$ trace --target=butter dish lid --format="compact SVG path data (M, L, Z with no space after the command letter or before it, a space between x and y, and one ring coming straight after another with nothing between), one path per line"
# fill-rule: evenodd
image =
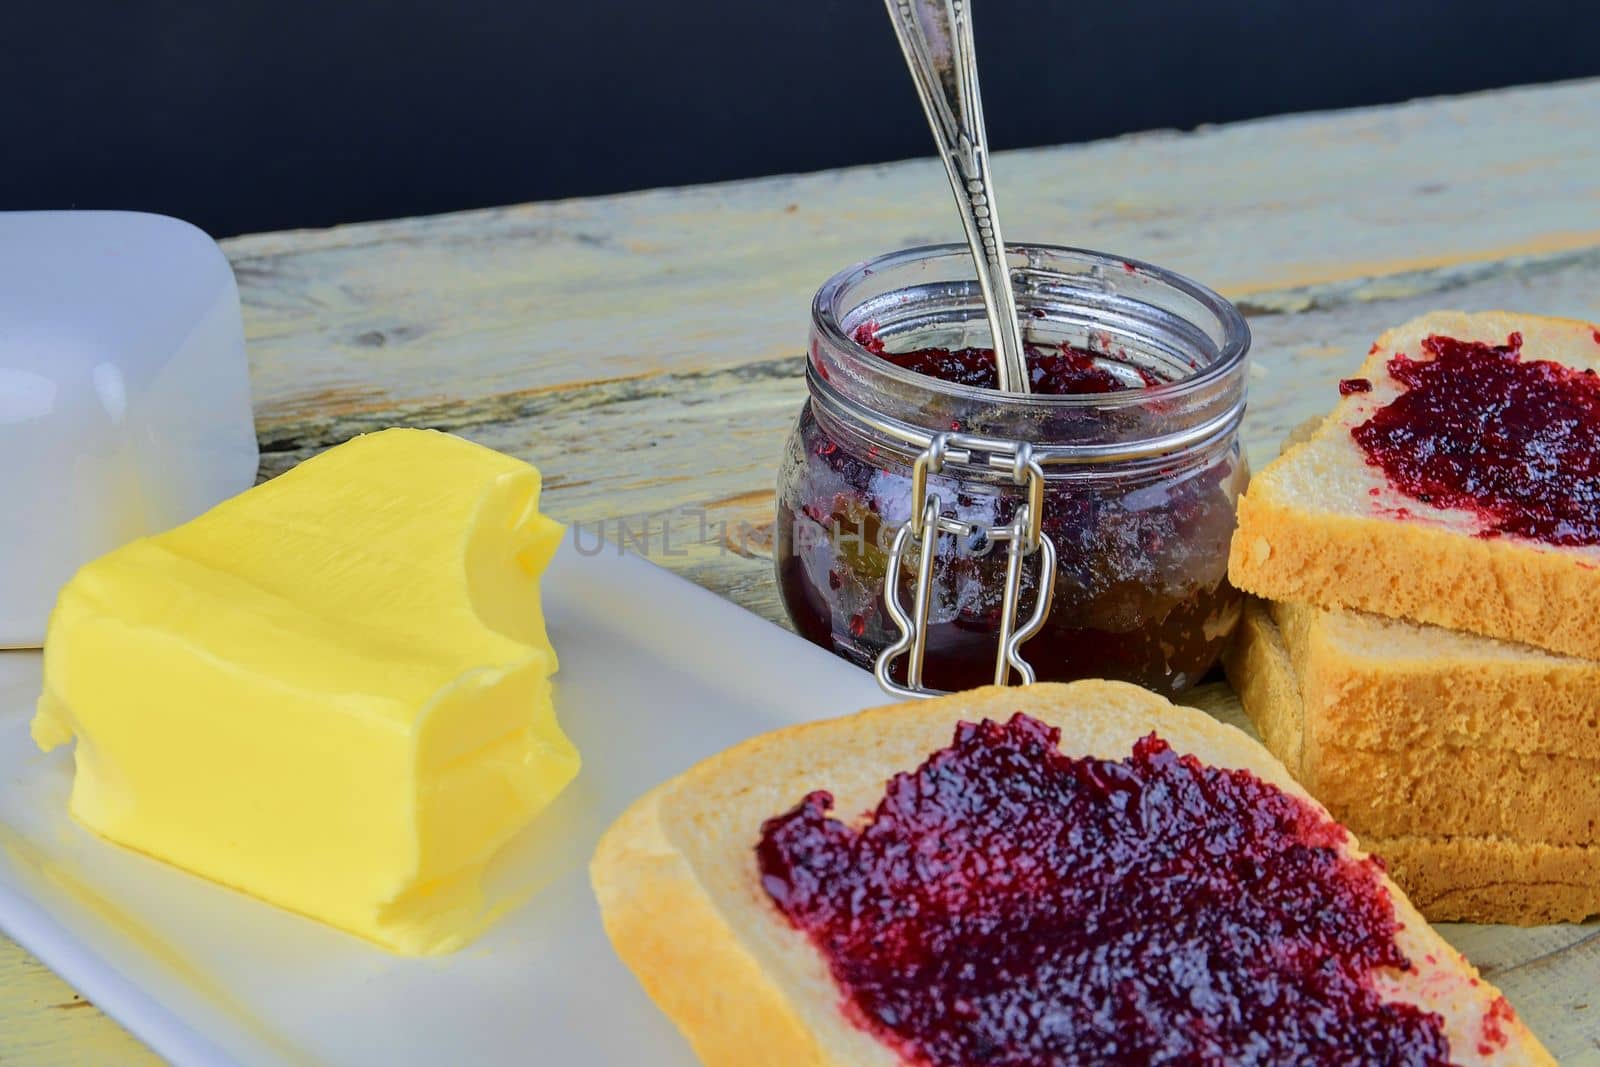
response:
M183 522L253 483L258 462L237 286L226 258L212 238L180 220L139 212L0 212L0 508L0 648L39 646L57 591L81 564L127 541Z

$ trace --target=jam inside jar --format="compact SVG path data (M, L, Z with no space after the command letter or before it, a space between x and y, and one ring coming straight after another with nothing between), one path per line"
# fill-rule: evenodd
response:
M1097 253L1045 246L1011 246L1012 272L1025 338L1033 356L1070 360L1072 373L1059 391L1014 396L972 384L973 376L940 373L990 345L983 306L965 245L894 252L834 276L815 297L807 370L809 397L788 442L778 476L775 564L782 597L796 629L809 640L869 669L900 634L885 605L884 582L897 581L902 605L913 605L920 547L907 554L897 575L888 575L890 547L912 513L913 464L936 435L1028 445L1044 474L1042 530L1056 548L1054 595L1042 628L1019 649L1042 681L1097 677L1127 680L1171 696L1187 690L1212 667L1239 614L1240 596L1225 581L1228 547L1246 474L1238 439L1249 335L1238 310L1215 293L1170 272ZM981 533L1011 523L1028 494L1000 465L975 452L928 475L926 495L939 498L940 513L979 532L935 535L922 684L932 689L966 689L994 681L1008 548ZM1023 560L1017 617L1028 618L1038 597L1040 552ZM889 673L904 685L907 660L900 656Z

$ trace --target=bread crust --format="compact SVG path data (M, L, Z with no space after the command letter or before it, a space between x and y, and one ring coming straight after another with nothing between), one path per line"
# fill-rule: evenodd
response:
M891 1067L899 1061L881 1043L846 1021L825 962L803 935L789 927L762 892L753 853L762 820L786 810L813 788L832 791L839 813L869 811L893 773L914 768L927 754L947 744L957 721L1007 718L1018 709L1063 729L1062 749L1070 755L1121 758L1137 738L1155 730L1175 747L1215 766L1244 769L1314 804L1283 767L1245 734L1194 709L1175 707L1158 696L1122 683L1092 681L1011 689L990 687L937 700L894 705L766 734L719 754L644 796L607 832L591 864L591 877L614 948L710 1067L756 1064L855 1067ZM1416 972L1381 972L1373 977L1385 997L1416 1003L1444 1017L1455 1063L1553 1063L1519 1020L1509 1025L1510 1040L1502 1047L1481 1054L1483 1015L1498 994L1428 926L1396 887L1388 883L1401 929L1397 937ZM1363 855L1352 838L1350 855Z
M1513 536L1479 537L1480 519L1468 512L1433 509L1396 493L1349 438L1349 430L1399 393L1384 366L1396 352L1417 356L1421 339L1431 334L1502 344L1511 332L1523 333L1527 358L1550 359L1580 368L1600 366L1600 344L1591 323L1501 312L1471 314L1437 311L1382 335L1357 374L1373 382L1372 392L1347 395L1310 438L1292 447L1254 478L1239 502L1239 521L1230 550L1229 577L1237 587L1272 600L1305 602L1328 608L1353 608L1490 636L1600 660L1600 549L1557 547ZM1322 499L1318 486L1337 482L1340 491Z
M1584 845L1600 843L1600 734L1594 722L1600 703L1600 664L1524 646L1354 611L1331 611L1301 604L1273 603L1266 608L1289 660L1288 693L1273 700L1299 706L1298 779L1342 820L1365 836L1502 836L1512 840Z
M591 879L609 940L658 1006L671 1018L704 1064L749 1064L758 1067L826 1067L830 1062L786 998L742 944L702 887L685 857L665 838L660 825L660 804L677 783L667 782L633 804L604 835L591 862Z
M1380 752L1327 743L1314 749L1301 782L1340 819L1364 838L1408 836L1497 837L1514 842L1586 846L1600 844L1600 761L1440 745Z
M1600 663L1485 637L1354 611L1337 611L1278 601L1267 608L1284 639L1306 710L1307 726L1318 746L1341 745L1353 749L1391 751L1445 745L1600 761Z
M1388 863L1391 877L1402 886L1422 913L1434 922L1495 923L1528 926L1581 921L1600 912L1600 847L1518 842L1493 837L1403 837L1369 839L1365 844Z
M1332 703L1340 703L1340 715L1357 720L1370 712L1365 704L1303 700L1296 667L1307 632L1279 631L1267 606L1250 600L1223 664L1248 716L1271 750L1297 755L1301 781L1372 849L1391 864L1391 875L1430 920L1492 922L1522 925L1581 920L1600 911L1600 837L1594 824L1596 783L1575 780L1591 772L1591 761L1481 749L1370 750L1311 740L1320 730L1314 721ZM1384 715L1427 717L1426 705L1386 707ZM1292 620L1307 621L1308 614L1291 614Z

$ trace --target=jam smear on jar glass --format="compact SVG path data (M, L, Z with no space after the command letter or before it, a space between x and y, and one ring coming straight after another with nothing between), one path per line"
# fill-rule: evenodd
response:
M1560 546L1600 545L1600 375L1549 361L1522 359L1522 335L1513 333L1502 346L1430 335L1421 345L1431 358L1419 361L1397 353L1387 364L1388 373L1406 389L1351 432L1370 464L1382 469L1391 485L1407 496L1434 507L1471 510L1482 519L1481 536L1512 534Z
M782 914L825 957L851 1020L915 1065L1029 1067L1085 1063L1350 1064L1438 1065L1448 1061L1442 1019L1417 1007L1382 1001L1372 980L1375 969L1411 967L1395 941L1398 924L1376 860L1342 856L1346 832L1317 809L1244 771L1210 768L1150 734L1123 760L1069 757L1058 750L1059 731L1019 713L1008 722L961 723L951 744L888 783L884 798L856 829L828 815L833 797L818 791L764 825L755 851L764 889Z

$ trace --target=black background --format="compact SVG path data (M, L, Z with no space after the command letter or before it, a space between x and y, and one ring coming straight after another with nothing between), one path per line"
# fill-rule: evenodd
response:
M422 2L415 0L122 0L29 4L0 0L0 208L115 207L174 213L221 235L884 161L925 154L931 144L880 0L553 0ZM997 148L1075 141L1122 133L1600 74L1596 4L1550 2L1365 3L1211 2L1067 3L1060 0L974 0L990 135Z

